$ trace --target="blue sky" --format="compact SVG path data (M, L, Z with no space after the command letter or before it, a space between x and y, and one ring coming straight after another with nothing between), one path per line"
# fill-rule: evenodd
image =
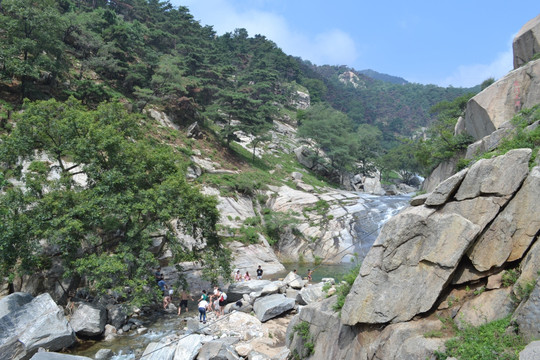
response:
M525 23L540 14L540 0L522 0L518 2L507 0L428 1L338 0L331 1L307 0L169 0L174 5L188 6L192 15L203 25L211 25L219 35L237 28L246 28L250 36L258 34L264 35L289 55L299 56L316 64L347 65L358 70L371 69L379 72L402 77L411 82L444 86L465 87L477 85L489 77L500 78L512 70L512 39Z

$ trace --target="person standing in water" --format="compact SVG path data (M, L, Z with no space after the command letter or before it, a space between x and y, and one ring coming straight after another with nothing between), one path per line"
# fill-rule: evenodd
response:
M184 287L180 295L181 300L178 308L178 315L180 315L182 310L182 307L185 307L185 312L188 312L188 298L192 300L190 301L194 301L193 298L185 288Z

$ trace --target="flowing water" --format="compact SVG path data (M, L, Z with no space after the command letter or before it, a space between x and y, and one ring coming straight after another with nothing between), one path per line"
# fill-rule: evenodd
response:
M411 197L410 195L388 196L378 196L366 194L361 194L360 197L364 200L366 209L355 213L355 223L354 228L359 239L355 250L359 260L363 260L379 234L383 226L391 217L395 215L407 206Z
M384 223L408 204L410 196L376 196L360 193L363 209L354 213L355 221L354 228L358 235L355 251L357 256L351 257L349 261L338 264L322 264L292 263L284 264L286 270L282 273L272 275L272 280L283 278L291 271L296 269L298 274L305 278L309 269L314 269L313 276L313 282L320 282L322 278L331 277L338 281L352 268L361 262L369 250L379 233ZM196 303L189 301L190 312L178 316L174 313L158 313L146 318L141 318L145 327L149 329L147 333L140 335L132 331L111 341L88 341L80 344L71 352L74 354L93 358L99 349L112 349L115 354L112 360L132 360L139 357L150 342L155 342L170 335L182 333L185 325L185 317L196 316ZM174 301L174 305L178 305L178 301Z

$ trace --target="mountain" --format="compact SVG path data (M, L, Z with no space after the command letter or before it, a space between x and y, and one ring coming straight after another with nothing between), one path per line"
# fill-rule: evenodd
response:
M408 81L400 77L390 75L382 73L380 73L374 70L368 69L364 70L358 71L358 73L363 74L371 78L385 82L401 85L404 85L409 83Z

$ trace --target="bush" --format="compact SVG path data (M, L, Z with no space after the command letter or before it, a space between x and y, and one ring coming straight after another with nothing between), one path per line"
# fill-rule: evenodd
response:
M524 340L519 336L506 330L510 325L510 316L503 319L494 321L478 327L469 326L462 330L458 330L458 336L445 342L446 352L435 352L437 360L442 360L452 356L461 359L490 360L496 359L507 360L518 359L519 352L524 348L525 344Z
M337 311L341 311L345 301L346 297L350 291L351 288L358 275L360 269L360 265L359 265L350 270L349 273L345 274L343 278L344 283L339 285L336 290L337 298L337 302L333 305L333 310Z
M301 359L309 357L314 354L314 343L312 342L312 338L309 329L310 325L307 321L303 321L293 326L293 331L290 336L291 341L294 336L294 334L298 334L302 340L304 348L301 354L295 353L297 359Z

